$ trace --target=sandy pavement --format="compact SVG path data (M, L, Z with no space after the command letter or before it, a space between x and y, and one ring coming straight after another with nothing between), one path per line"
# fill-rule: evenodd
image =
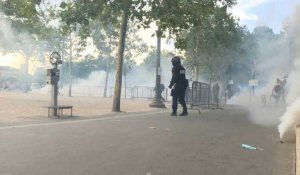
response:
M43 107L50 105L50 95L48 94L27 93L17 92L10 92L0 91L0 122L10 122L27 120L31 120L42 119L47 117L48 109ZM83 117L94 117L112 113L112 98L92 97L76 97L58 96L58 105L73 105L73 115ZM151 111L155 109L149 107L151 100L143 100L121 99L121 112L138 112ZM65 111L64 114L69 114L69 111Z

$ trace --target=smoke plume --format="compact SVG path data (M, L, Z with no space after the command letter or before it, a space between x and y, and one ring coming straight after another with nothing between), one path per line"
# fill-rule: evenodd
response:
M278 128L280 135L281 140L286 141L295 141L295 128L300 122L300 84L299 80L300 72L300 54L299 50L300 46L300 36L299 32L300 28L300 5L298 5L293 15L287 22L287 27L286 25L287 33L287 37L290 39L291 55L294 58L293 65L294 66L289 76L287 96L287 102L289 105L284 113L281 118L281 122Z

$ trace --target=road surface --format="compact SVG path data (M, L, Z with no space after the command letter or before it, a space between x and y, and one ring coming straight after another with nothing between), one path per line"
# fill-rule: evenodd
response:
M1 124L0 131L0 175L7 175L203 175L294 175L294 144L282 144L277 141L278 137L276 126L263 127L252 123L247 117L249 113L243 108L235 106L230 106L223 110L216 110L198 115L197 111L190 111L190 116L173 118L169 114L169 109L160 111L130 114L121 113L114 116L87 119L81 120L77 118L73 119L53 119L38 123L19 123L14 126ZM243 149L239 146L243 143L264 148L264 151L254 151Z

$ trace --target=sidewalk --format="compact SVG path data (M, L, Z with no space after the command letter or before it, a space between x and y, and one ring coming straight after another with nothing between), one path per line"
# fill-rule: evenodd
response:
M48 114L48 109L42 107L50 105L50 95L42 94L27 93L27 94L19 92L6 92L0 91L0 122L12 122L19 121L36 120L46 118ZM73 115L83 117L94 117L108 114L112 114L112 105L113 101L112 98L92 97L74 97L58 96L58 105L73 105ZM154 108L150 108L149 105L152 102L149 100L143 100L121 99L121 111L126 112L141 112L157 110ZM69 110L65 112L68 114Z

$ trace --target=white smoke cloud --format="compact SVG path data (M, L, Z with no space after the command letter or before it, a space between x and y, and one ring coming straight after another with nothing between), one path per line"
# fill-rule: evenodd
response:
M294 66L289 76L288 86L287 90L287 102L289 105L284 113L281 118L281 122L278 128L280 135L281 140L286 141L295 141L295 126L300 124L300 85L299 81L300 71L300 54L299 50L300 46L300 36L298 32L300 30L300 26L299 22L300 18L300 5L298 5L292 17L288 20L287 25L287 33L290 40L290 46L292 50L291 55L294 59Z
M46 55L46 51L42 52L45 54L41 54L42 50L41 46L45 45L39 39L37 35L28 33L27 31L19 31L15 29L10 18L6 17L4 13L0 11L0 65L3 65L20 69L20 68L28 66L28 72L26 73L33 74L36 69L42 65L39 60L43 61L42 55ZM26 66L26 60L28 59L29 64ZM6 59L10 59L9 61Z
M90 75L86 78L77 78L72 81L72 87L71 94L74 96L98 96L102 97L104 95L104 91L106 76L106 71L95 71L90 73ZM126 75L123 72L122 83L122 98L125 94L124 90L125 88L125 80L126 82L126 88L141 87L155 87L155 73L156 73L154 68L150 69L144 66L140 65L141 66L136 66L131 69ZM162 73L161 82L167 87L169 82L171 78L171 64L165 65L167 64L162 64ZM108 77L107 96L110 97L114 94L115 72L111 71ZM68 96L69 92L69 84L70 83L66 82L60 86L59 93L64 96ZM34 93L50 94L50 87L49 85L39 90L35 90ZM127 94L128 96L130 90L127 90Z
M105 81L106 77L106 72L104 71L93 71L87 78L81 79L79 78L72 81L72 87L71 92L72 96L103 96L104 90ZM67 83L62 85L60 90L58 91L62 94L60 95L68 96L69 92L69 83ZM113 75L109 73L109 77L108 88L111 87L112 83L112 79Z
M281 140L283 141L294 142L295 140L295 129L296 125L300 124L300 98L297 99L297 100L288 107L287 108L286 112L282 115L280 119L281 121L280 125L278 127L279 132Z
M286 97L288 105L289 104L291 104L299 97L300 93L300 82L297 80L299 80L300 70L300 58L299 58L294 61L294 67L293 71L289 74L288 89L287 97Z
M12 47L16 44L17 38L15 33L12 27L11 26L10 22L5 18L4 14L0 11L0 37L1 35L0 44L0 49L4 46L7 47L11 48ZM1 51L3 51L4 50L0 50Z
M285 30L286 36L282 37L282 40L275 42L271 45L262 45L263 51L265 52L264 57L265 59L259 61L257 68L258 71L262 77L257 77L258 79L262 78L266 81L262 88L256 88L255 96L250 95L250 89L246 88L245 92L230 101L233 103L245 105L249 110L249 118L253 123L265 126L272 125L278 123L279 136L282 141L289 142L295 141L295 127L300 124L300 83L299 79L300 75L300 33L299 35L300 27L300 5L298 5L294 13L285 23ZM276 82L276 78L283 78L284 75L288 75L286 91L286 102L288 106L286 109L282 108L283 105L277 106L273 106L274 99L270 98L271 91ZM262 107L262 103L261 99L264 94L266 98L267 107Z
M258 57L256 69L256 79L259 79L258 87L255 87L254 97L251 92L251 88L247 87L238 95L229 101L229 103L239 104L247 107L249 111L249 118L253 123L265 126L272 126L277 125L284 120L280 118L284 112L284 106L281 101L277 107L275 104L275 99L271 96L273 87L275 86L277 78L282 79L286 75L288 75L287 83L288 81L287 89L288 93L286 98L287 103L290 104L295 101L300 94L300 83L297 83L300 71L300 62L293 56L291 47L294 47L296 51L299 45L295 40L291 46L291 38L295 39L300 28L296 22L300 20L294 17L300 15L294 15L293 20L290 20L289 25L289 29L286 28L286 35L278 35L279 37L271 42L269 41L262 41L259 46L261 51ZM261 98L265 98L266 105L265 107ZM281 133L285 130L280 128L280 135L286 135ZM290 70L294 67L293 71Z

